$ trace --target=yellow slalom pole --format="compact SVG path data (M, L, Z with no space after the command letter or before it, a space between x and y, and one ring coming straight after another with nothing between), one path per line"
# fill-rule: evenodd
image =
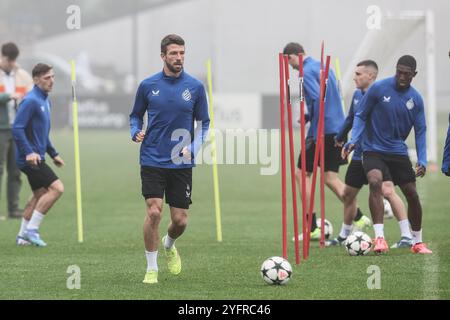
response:
M221 215L219 188L217 161L216 143L215 136L214 113L213 103L212 84L211 59L207 59L207 73L208 89L209 103L210 125L211 149L211 154L213 162L213 179L214 191L215 207L216 225L217 241L220 242L222 241Z
M71 69L72 91L72 97L73 101L72 103L73 109L73 113L72 120L73 118L74 141L75 170L76 194L77 218L78 241L79 243L83 243L83 234L82 211L81 184L80 167L79 144L78 118L78 106L75 89L76 80L75 61L71 59Z
M346 107L345 109L345 104L343 92L342 83L341 73L340 62L339 58L336 58L335 62L336 76L338 84L338 86L341 98L342 106L344 112L345 114Z

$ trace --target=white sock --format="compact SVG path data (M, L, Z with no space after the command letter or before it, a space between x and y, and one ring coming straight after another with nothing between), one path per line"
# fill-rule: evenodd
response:
M401 233L401 237L405 237L412 238L412 235L410 230L409 223L408 219L403 219L405 220L398 221Z
M412 240L413 244L424 242L422 240L422 229L418 231L412 231L412 236L413 242Z
M40 228L39 227L45 215L41 213L36 210L34 210L31 218L28 224L27 228L36 230Z
M176 239L173 239L167 234L165 237L164 247L167 249L169 249L173 247L175 243Z
M377 238L379 237L384 238L384 224L374 224L373 227L374 227L375 237Z
M347 225L344 223L343 222L339 236L344 239L345 239L350 235L352 227L352 225Z
M23 237L26 229L29 223L29 221L24 218L22 218L21 226L18 234L21 237Z
M158 251L154 251L150 252L149 251L145 251L145 255L147 260L147 272L152 270L157 271L158 271L157 259Z

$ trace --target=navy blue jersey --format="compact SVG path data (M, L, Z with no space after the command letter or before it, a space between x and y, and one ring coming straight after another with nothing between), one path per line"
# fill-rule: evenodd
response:
M27 94L19 105L17 114L13 125L12 132L17 148L16 157L16 161L19 168L27 167L26 156L32 153L36 153L40 155L41 160L45 160L45 153L47 153L53 158L58 155L49 138L49 134L51 125L51 111L50 102L47 94L35 85L34 88Z
M376 82L370 87L360 102L358 109L355 114L352 137L349 143L357 145L360 141L364 151L373 151L388 154L392 154L408 156L408 148L405 142L413 126L415 133L416 148L419 165L426 166L427 162L426 145L426 125L423 100L418 91L411 86L407 89L399 91L396 87L396 81L395 77L390 77Z
M304 61L304 82L305 98L308 109L308 118L311 122L311 125L306 136L316 138L319 115L320 101L320 62L308 56ZM342 126L345 117L343 110L336 79L332 70L330 68L326 93L325 112L324 120L325 124L325 134L336 134Z
M443 158L442 171L445 174L449 174L450 176L450 112L449 115L449 124L444 150Z
M352 128L354 120L355 111L364 94L363 90L357 89L355 91L351 101L351 103L348 114L340 130L336 136L336 140L340 142L344 142L349 132ZM362 160L362 149L360 144L355 146L353 155L351 159L358 160Z
M201 82L189 75L183 71L177 78L168 76L160 72L142 81L137 91L134 106L130 116L130 131L132 139L135 140L137 134L142 130L144 113L148 112L148 122L145 136L140 149L140 165L145 166L151 166L165 168L186 168L193 167L195 154L200 147L206 136L209 126L208 106L204 87ZM193 159L189 160L182 157L181 151L186 145L192 153ZM194 121L199 123L194 133Z

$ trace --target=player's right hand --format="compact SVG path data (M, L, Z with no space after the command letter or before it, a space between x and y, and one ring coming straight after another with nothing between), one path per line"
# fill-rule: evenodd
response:
M348 155L353 151L355 145L349 142L345 144L341 151L341 156L344 160L347 159Z
M37 166L41 160L40 157L40 155L36 153L32 153L27 155L26 156L26 162L30 165Z
M334 143L335 147L342 147L344 145L344 141L338 141L335 136L334 140L335 144Z
M416 177L424 177L426 172L426 167L422 165L418 164L416 166Z
M143 141L145 136L145 131L143 130L137 133L135 138L135 142L139 143Z

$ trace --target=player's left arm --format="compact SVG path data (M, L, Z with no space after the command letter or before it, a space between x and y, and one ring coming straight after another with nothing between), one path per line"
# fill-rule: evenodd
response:
M419 97L418 106L418 112L416 115L414 122L415 139L416 149L418 161L416 167L416 176L421 177L425 176L427 161L426 130L426 124L423 100Z
M61 167L65 165L64 161L59 155L59 154L54 147L51 142L49 136L47 136L47 147L46 151L53 160L54 164L58 167Z
M197 98L195 102L193 114L194 121L196 122L196 126L194 134L194 140L190 146L183 149L182 153L186 158L190 158L198 152L201 146L206 140L209 129L210 119L209 117L208 106L205 89L201 83L198 89L198 94Z

